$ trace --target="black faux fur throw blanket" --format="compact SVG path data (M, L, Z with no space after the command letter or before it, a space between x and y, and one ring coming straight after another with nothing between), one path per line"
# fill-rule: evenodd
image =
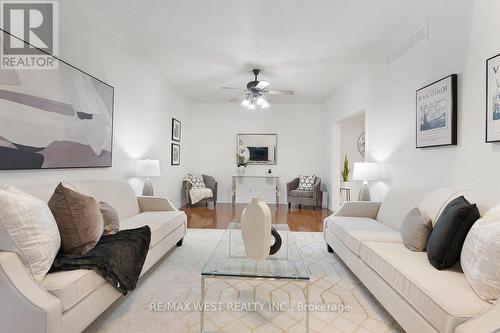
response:
M148 251L151 237L151 231L148 225L135 229L123 230L111 235L102 236L96 246L84 255L71 255L60 252L56 257L52 266L51 272L84 269L93 270L102 276L124 295L135 289L138 280Z

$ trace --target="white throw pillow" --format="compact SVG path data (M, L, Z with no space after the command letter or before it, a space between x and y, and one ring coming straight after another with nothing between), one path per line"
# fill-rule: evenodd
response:
M300 176L299 179L299 185L298 190L311 191L313 190L313 187L316 181L316 176L314 175L312 176Z
M188 176L192 184L192 188L195 189L197 189L206 188L206 184L204 182L203 176L201 175L197 175L189 174Z
M15 252L19 257L26 268L32 275L37 282L41 282L49 270L57 254L61 244L60 234L55 220L50 210L45 202L36 198L13 187L6 185L0 185L0 251Z
M488 302L493 303L500 298L500 204L486 213L484 217L478 220L472 227L467 236L462 249L461 256L461 265L466 278L472 288L481 299Z

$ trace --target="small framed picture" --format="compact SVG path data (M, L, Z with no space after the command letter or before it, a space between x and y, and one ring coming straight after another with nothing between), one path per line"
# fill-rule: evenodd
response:
M500 142L500 54L488 59L486 62L487 72L486 95L486 143Z
M457 145L457 75L453 74L420 89L416 93L416 148L423 148L453 145Z
M171 165L174 166L179 166L180 164L180 145L175 143L172 143L171 146Z
M172 129L171 138L173 141L180 142L181 140L181 122L174 118L172 118Z

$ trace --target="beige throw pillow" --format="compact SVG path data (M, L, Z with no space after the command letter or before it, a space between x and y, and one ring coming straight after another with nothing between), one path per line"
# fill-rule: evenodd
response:
M402 237L403 242L406 248L416 252L421 252L425 250L427 242L432 230L432 224L431 219L427 217L421 212L419 208L415 208L407 214L404 220L400 230Z
M96 245L103 233L104 225L103 218L99 209L98 203L94 198L84 195L66 187L60 182L48 203L57 223L61 237L63 253L79 255L84 254L90 250Z
M102 215L104 224L104 228L103 235L114 234L119 231L119 215L117 211L110 205L106 202L100 201L99 204L99 208Z
M15 252L19 257L21 261L37 282L41 282L49 270L57 254L60 247L61 241L56 222L50 210L45 202L36 198L13 187L6 185L0 185L0 251Z
M472 227L467 236L462 249L461 256L461 265L466 278L472 288L481 299L488 302L493 303L500 298L500 204L486 213L484 217L478 220Z

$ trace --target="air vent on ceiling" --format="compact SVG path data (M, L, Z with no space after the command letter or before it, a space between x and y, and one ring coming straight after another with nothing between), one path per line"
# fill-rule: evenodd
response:
M385 66L388 67L410 51L412 49L422 42L426 41L428 38L428 23L426 23L423 25L407 38L392 50L386 58L385 61Z

